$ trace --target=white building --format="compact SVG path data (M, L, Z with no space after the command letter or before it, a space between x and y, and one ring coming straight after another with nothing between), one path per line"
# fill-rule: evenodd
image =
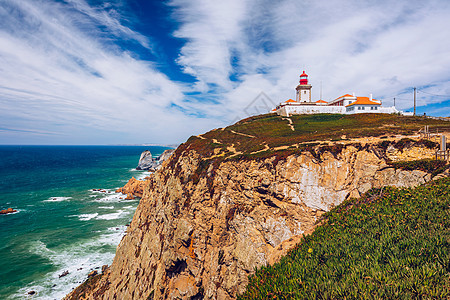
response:
M330 113L350 114L359 113L403 113L399 111L394 107L383 107L380 101L372 98L372 94L368 97L358 97L354 95L346 94L331 101L327 102L321 99L314 102L311 101L311 90L312 86L308 83L308 76L304 70L300 77L300 83L296 88L296 99L295 101L291 99L279 104L272 112L276 112L278 115L287 116L294 114L307 114Z

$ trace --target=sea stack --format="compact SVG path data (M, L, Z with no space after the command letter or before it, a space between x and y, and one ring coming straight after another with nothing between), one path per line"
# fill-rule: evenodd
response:
M146 150L141 154L138 165L136 169L139 170L147 170L153 167L154 163L152 155L150 151L148 150Z
M164 151L158 159L159 164L161 164L171 156L175 150L173 149L168 149Z
M173 149L168 149L163 152L158 158L154 158L149 150L146 150L141 154L140 159L138 165L136 169L139 170L147 170L154 171L160 167L163 161L167 160L175 150Z

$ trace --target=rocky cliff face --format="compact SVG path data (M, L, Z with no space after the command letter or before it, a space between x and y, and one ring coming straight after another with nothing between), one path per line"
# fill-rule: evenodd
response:
M248 277L257 267L275 262L298 242L304 234L311 233L319 221L322 214L349 197L357 197L371 188L389 185L401 187L415 186L431 179L431 175L421 171L409 171L397 170L387 164L388 160L410 160L434 156L434 151L415 143L399 149L392 143L388 145L374 144L347 144L336 149L317 146L313 151L285 157L275 156L263 159L229 160L208 164L197 151L182 147L156 172L147 181L141 201L125 236L118 247L114 261L110 268L89 287L82 291L87 299L230 299L244 291Z

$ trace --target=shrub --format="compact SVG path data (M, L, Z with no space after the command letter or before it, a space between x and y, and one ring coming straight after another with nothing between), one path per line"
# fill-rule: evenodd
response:
M408 170L420 170L425 172L430 173L434 176L444 171L448 166L446 165L446 161L440 160L424 159L420 159L422 160L406 161L390 162L389 164L393 166L393 167L397 169Z
M450 178L445 178L413 189L402 189L388 188L371 190L359 199L350 199L327 213L325 225L317 227L313 234L305 237L300 244L278 263L273 266L260 268L250 277L246 292L237 299L413 299L448 299L450 295L448 287L450 272L450 204Z

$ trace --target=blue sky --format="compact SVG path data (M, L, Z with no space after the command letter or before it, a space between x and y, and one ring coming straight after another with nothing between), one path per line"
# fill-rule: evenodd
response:
M396 96L396 107L403 110L411 110L413 99L412 87L418 87L417 99L418 113L450 117L450 1L350 1L288 0L284 1L240 0L218 1L190 0L155 1L145 0L111 1L65 0L0 0L0 144L112 144L177 143L185 141L189 136L227 125L248 115L250 106L258 107L258 96L262 92L275 104L294 97L300 73L305 69L309 76L314 101L319 99L321 81L323 88L323 100L330 100L347 93L366 96L371 93L385 105L391 105Z

